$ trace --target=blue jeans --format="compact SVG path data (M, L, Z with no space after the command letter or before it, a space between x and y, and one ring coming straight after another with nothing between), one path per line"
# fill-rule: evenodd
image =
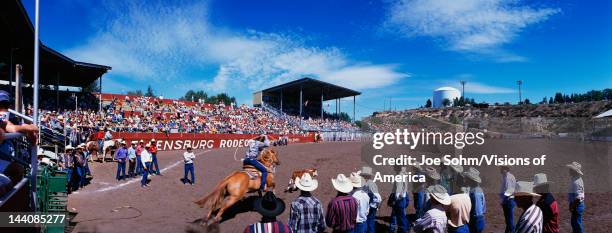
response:
M470 233L482 233L484 229L485 225L485 220L484 216L471 216L470 219L469 225Z
M193 163L188 163L190 164L185 164L184 169L184 179L185 181L189 181L189 183L194 184L195 182L194 167ZM191 180L189 180L187 179L188 173L191 173Z
M261 179L261 184L259 189L262 191L265 189L266 181L268 172L266 167L258 161L254 159L250 159L248 158L243 161L244 166L245 165L251 165L255 167L256 169L260 171L262 175Z
M366 222L360 222L362 223L357 223L356 222L355 227L353 231L355 233L366 233L366 230L367 226Z
M447 225L447 229L448 233L469 233L469 228L467 224L465 224L459 227L453 227L449 225Z
M119 180L120 180L126 177L126 163L125 159L121 160L118 160L117 163L117 168L116 179Z
M82 168L78 166L74 168L73 174L75 179L73 180L72 181L73 187L73 191L77 190L80 188L83 181L82 180Z
M583 233L584 231L583 220L582 222L584 207L584 202L582 202L576 206L576 210L572 211L571 214L571 219L572 233Z
M375 229L376 221L377 210L376 208L372 208L370 207L366 222L367 224L367 233L375 233Z
M505 232L506 233L513 233L515 229L514 220L514 210L516 206L516 204L513 198L507 198L503 201L502 206L506 225Z
M144 169L143 170L143 166L142 163L141 158L140 156L136 156L136 175L140 175L142 174Z
M421 218L424 214L425 197L425 193L423 192L418 192L413 194L414 200L414 205L413 203L416 213L415 211L416 219L417 219Z
M390 223L388 232L394 233L397 229L399 233L405 233L409 231L406 214L406 209L409 201L407 197L403 197L405 198L400 198L396 199L393 205L391 215ZM393 192L391 195L395 195Z
M151 173L154 173L159 175L160 173L160 169L158 165L157 157L157 153L152 153L152 158ZM154 169L152 168L155 167Z
M143 169L144 171L141 181L141 187L146 185L148 180L148 175L150 168L151 164L150 162L146 162L145 164L147 169Z

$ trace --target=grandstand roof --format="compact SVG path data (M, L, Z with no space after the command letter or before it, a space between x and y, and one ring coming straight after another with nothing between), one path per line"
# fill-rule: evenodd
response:
M285 94L294 93L299 93L301 88L305 96L320 96L322 92L324 101L341 98L360 95L361 93L357 91L315 79L307 77L300 79L276 86L272 87L262 90L263 93L280 92L281 89Z
M9 76L10 62L12 56L13 64L21 64L23 68L23 72L24 82L31 83L33 79L34 29L31 21L20 0L8 0L4 1L0 1L0 30L3 36L0 36L0 63L4 63L4 67L0 66L0 79L5 79ZM54 85L58 83L63 86L73 86L82 87L90 84L107 72L112 67L76 61L54 50L40 42L40 84L47 85Z

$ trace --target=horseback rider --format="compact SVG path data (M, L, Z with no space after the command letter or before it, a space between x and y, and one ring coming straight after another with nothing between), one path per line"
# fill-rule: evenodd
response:
M248 148L247 152L243 161L243 165L250 165L254 167L261 172L261 183L260 187L258 191L259 196L262 196L263 191L266 185L266 181L268 173L267 168L261 163L257 159L262 150L270 146L270 142L267 135L261 133L261 135L252 139L248 141Z

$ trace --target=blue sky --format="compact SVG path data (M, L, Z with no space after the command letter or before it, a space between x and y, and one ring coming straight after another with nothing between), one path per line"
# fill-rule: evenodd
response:
M391 98L393 108L401 109L418 107L431 97L433 89L443 86L459 86L459 80L467 80L466 97L489 102L517 102L516 80L523 80L523 96L533 101L552 96L557 91L571 93L612 87L612 5L611 1L461 0L332 1L85 1L58 0L41 2L41 39L47 45L77 60L113 66L113 70L104 76L104 92L123 93L129 90L144 89L150 84L158 94L177 99L190 89L202 89L210 93L226 92L237 97L240 103L250 103L252 92L270 86L308 76L356 89L363 93L357 100L357 116L361 117L383 108ZM33 0L23 0L24 5L33 19ZM343 109L352 112L352 99L342 100ZM329 110L335 109L331 100Z

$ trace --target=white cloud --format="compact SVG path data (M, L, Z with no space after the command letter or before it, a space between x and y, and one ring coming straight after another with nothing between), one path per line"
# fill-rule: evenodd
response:
M461 52L488 55L495 60L502 62L524 61L525 58L506 51L501 47L515 39L523 29L530 25L545 21L552 15L559 13L560 9L550 8L537 8L522 4L520 0L399 0L391 4L384 27L408 37L423 36L440 39L448 50Z
M309 46L297 36L269 33L263 33L251 30L235 31L211 25L208 19L207 5L200 3L171 6L159 2L153 3L147 1L146 4L128 3L110 6L106 9L112 13L108 17L107 26L102 29L85 44L65 51L68 55L80 60L113 66L111 74L143 81L172 81L176 83L187 81L196 82L192 86L178 85L187 88L205 88L219 92L237 92L236 88L254 90L306 76L319 77L323 80L360 89L377 88L389 85L409 75L396 71L397 66L389 64L369 64L363 61L354 61L338 48ZM194 77L194 73L208 69L216 70L214 77Z

